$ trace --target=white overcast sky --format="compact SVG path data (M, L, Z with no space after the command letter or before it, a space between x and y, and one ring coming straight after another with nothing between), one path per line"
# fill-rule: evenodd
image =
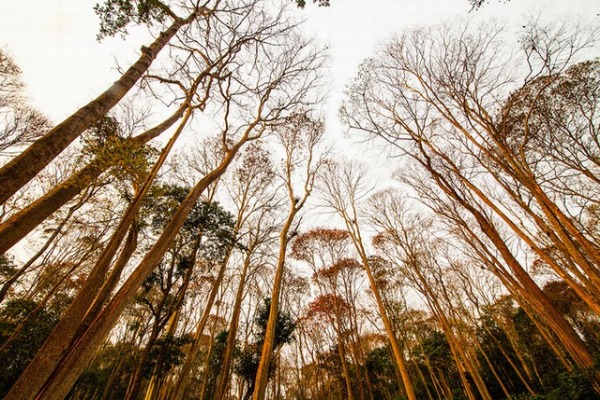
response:
M150 40L140 35L133 35L125 40L112 38L99 43L94 39L99 26L92 6L100 0L0 0L0 46L11 54L23 71L23 77L33 104L57 123L101 92L117 77L116 62L126 68L138 55L140 46ZM373 53L376 45L394 33L413 26L436 23L457 18L483 18L518 19L526 13L542 13L546 16L555 15L561 17L568 14L592 15L600 21L600 0L512 0L506 3L493 0L480 11L470 14L468 0L332 0L332 7L320 8L310 3L302 12L306 17L306 32L317 36L331 47L333 81L334 85L328 106L330 117L336 114L344 85L355 73L360 62ZM334 121L333 129L340 129Z

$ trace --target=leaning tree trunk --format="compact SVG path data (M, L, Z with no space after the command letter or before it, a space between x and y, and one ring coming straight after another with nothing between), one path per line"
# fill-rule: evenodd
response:
M184 127L191 114L191 109L188 110L184 119L159 157L138 193L130 205L96 264L81 288L53 331L34 357L7 395L6 400L21 399L25 400L33 398L44 387L47 380L69 350L72 340L94 300L95 296L102 286L114 255L117 251L145 196L164 161Z
M4 253L21 240L42 222L81 192L103 173L115 164L97 156L95 159L70 177L59 184L25 208L16 213L0 225L0 254ZM157 126L133 138L127 140L122 144L133 147L140 146L155 138L172 126L183 114L188 105L184 104L172 115Z
M0 169L0 204L4 203L21 188L32 179L72 142L115 106L137 82L148 69L158 54L176 34L180 28L192 22L200 15L208 15L209 11L202 7L184 19L179 18L174 21L169 28L159 34L155 41L148 47L142 47L142 54L134 64L116 81L103 93L62 122L36 141L23 152Z
M157 241L130 276L72 350L64 359L53 375L52 379L46 386L44 392L39 394L40 398L62 400L91 360L96 351L117 321L125 307L135 295L138 289L147 277L158 265L171 244L195 203L206 188L223 174L241 147L248 139L249 134L239 141L224 157L221 164L198 182L181 204ZM27 399L36 397L23 397L15 395L6 399L19 398Z

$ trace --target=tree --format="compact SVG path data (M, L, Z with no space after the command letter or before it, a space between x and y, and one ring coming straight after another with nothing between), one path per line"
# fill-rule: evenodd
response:
M407 396L411 400L416 400L414 391L402 350L399 344L385 306L371 267L371 263L366 251L362 237L357 203L367 194L369 189L366 187L364 171L360 166L349 164L341 165L329 164L322 182L323 191L327 205L342 217L358 254L369 279L370 288L375 300L394 354L394 360L399 369Z
M54 310L44 307L36 313L34 317L29 318L37 305L34 301L20 300L8 301L0 311L0 346L2 346L0 353L1 366L0 395L4 396L33 357L58 320L58 313ZM10 343L6 343L19 325L26 318L25 323Z
M0 110L0 152L4 152L9 149L17 148L34 140L50 126L50 122L41 113L27 105L26 101L23 97L22 93L23 89L23 84L20 77L21 71L6 51L0 50Z
M177 33L181 28L192 23L201 17L208 18L214 11L209 7L210 1L186 11L190 13L185 17L179 17L170 8L160 1L144 2L137 3L141 6L134 10L130 2L117 2L118 8L111 7L112 1L108 3L106 8L99 7L98 12L105 14L103 30L107 33L113 33L122 29L131 21L137 20L148 23L156 19L161 19L165 13L173 22L147 47L143 45L141 55L135 63L109 88L95 99L47 132L24 151L0 169L0 203L3 203L34 177L72 142L115 106L139 80L148 69L160 52ZM210 6L218 6L219 0L214 4Z
M473 34L467 27L458 33L457 41L449 40L449 32L443 27L430 32L416 31L394 40L375 58L368 62L369 74L362 74L351 92L344 115L350 126L376 137L383 137L416 164L414 169L425 174L404 179L413 184L426 199L437 198L436 204L445 203L466 212L480 232L475 238L486 237L499 254L510 272L503 265L493 269L515 295L526 301L558 337L570 355L581 368L590 369L594 365L589 349L565 319L560 315L525 269L503 235L502 228L507 227L543 258L558 268L558 261L542 250L531 235L531 224L548 227L540 231L557 238L581 268L595 275L591 266L595 245L578 230L564 211L554 202L521 153L515 154L501 141L494 116L494 107L502 107L512 87L519 86L547 73L563 71L577 55L594 42L595 30L570 31L557 27L534 26L527 29L522 39L523 51L519 59L505 60L524 67L517 69L519 78L505 75L495 43L502 33L501 28L487 29L485 35ZM518 207L506 207L497 194L501 188L505 198L511 199ZM575 284L574 288L593 306L596 302ZM562 278L571 282L564 270L556 268ZM582 255L582 249L588 249L588 260ZM592 284L587 289L591 293L596 286Z
M257 374L262 356L261 353L266 336L272 303L270 298L266 298L260 307L256 318L256 322L258 329L254 342L243 348L238 354L234 366L235 373L243 377L247 385L247 389L243 399L248 400L253 395L256 382ZM286 312L278 312L276 318L275 331L273 345L274 353L282 346L290 342L293 338L296 323L290 317ZM268 378L275 370L275 359L273 355L269 366Z
M289 210L279 234L279 248L271 297L271 306L256 379L257 383L253 395L253 400L262 400L265 394L269 368L275 346L276 325L283 280L288 245L290 241L297 233L299 222L294 229L295 219L306 203L315 184L317 174L325 162L325 154L319 154L319 145L323 139L324 129L322 121L312 119L307 112L299 110L294 114L290 115L281 126L275 127L274 132L283 149L285 156L280 174L281 180L287 192Z
M224 153L219 165L198 181L181 204L159 238L134 271L117 292L67 356L46 387L44 396L53 396L57 393L63 393L71 386L119 317L124 308L150 273L155 269L172 242L194 204L208 186L223 175L241 148L247 143L260 138L268 126L279 124L284 117L296 107L312 102L314 98L310 92L318 75L317 71L322 61L322 53L301 39L290 41L289 34L293 27L280 25L280 16L271 17L266 12L253 15L253 22L266 27L262 34L270 39L239 50L253 61L239 64L224 81L219 81L218 99L223 102L215 109L222 117L222 130L219 135ZM49 373L48 368L31 373L39 377ZM28 391L37 391L28 378ZM231 17L246 19L246 15L236 15ZM21 393L21 389L12 389ZM22 375L23 382L27 379Z

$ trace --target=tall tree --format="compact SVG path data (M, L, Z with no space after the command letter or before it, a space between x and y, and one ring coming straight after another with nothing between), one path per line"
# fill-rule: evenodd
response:
M257 383L253 393L253 400L260 400L264 399L270 364L274 349L275 332L288 246L291 238L296 235L299 223L296 219L299 213L305 205L313 189L317 175L325 160L325 153L319 153L324 131L323 122L311 118L307 112L300 111L286 119L283 125L275 128L274 132L284 151L284 158L282 168L279 174L287 193L289 210L279 234L279 247L271 296L271 306L256 379Z
M139 80L148 69L160 52L177 33L180 29L201 17L208 18L219 4L218 0L213 5L210 0L202 5L193 6L186 17L178 17L173 10L160 1L141 1L134 6L128 2L108 2L106 6L97 8L103 16L103 33L111 34L123 29L130 21L148 23L168 17L173 22L147 47L143 46L141 55L135 63L109 88L95 99L47 132L24 151L0 169L0 203L3 203L34 177L72 142L115 106Z

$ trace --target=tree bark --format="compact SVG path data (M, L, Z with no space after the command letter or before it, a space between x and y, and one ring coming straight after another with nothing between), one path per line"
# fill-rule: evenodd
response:
M145 73L159 53L176 34L180 28L194 21L200 15L209 13L206 9L201 8L184 19L179 18L174 21L169 28L159 34L155 41L147 47L143 47L141 56L128 70L103 93L48 132L20 154L0 169L0 204L4 203L22 187L34 177L68 146L72 142L115 106L128 92Z
M95 159L63 182L59 184L41 197L0 224L0 254L4 253L17 243L47 218L76 196L87 187L104 172L114 165L96 156ZM123 144L131 146L142 145L155 138L172 126L183 114L188 105L184 103L174 114L157 126L133 138L126 140Z

